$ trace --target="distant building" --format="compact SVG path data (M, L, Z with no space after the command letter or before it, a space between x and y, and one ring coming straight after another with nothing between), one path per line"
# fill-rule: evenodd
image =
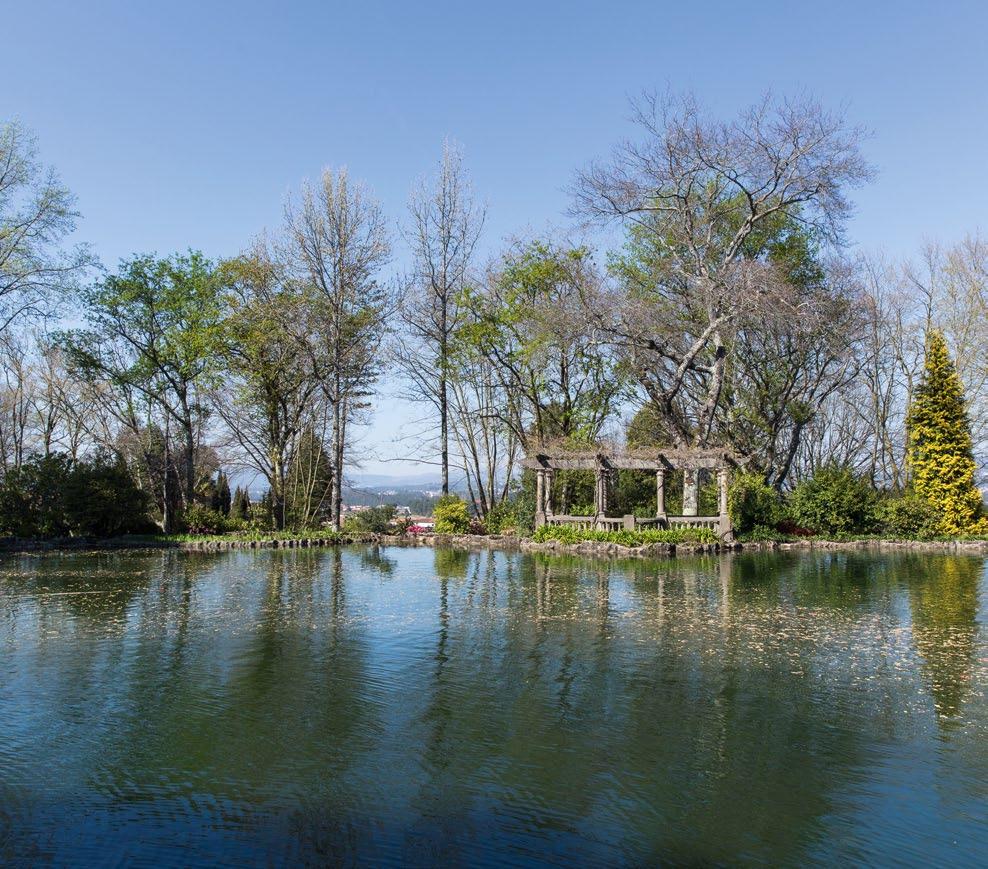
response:
M435 521L432 517L418 516L409 516L409 523L408 530L412 533L416 533L432 531L435 529Z

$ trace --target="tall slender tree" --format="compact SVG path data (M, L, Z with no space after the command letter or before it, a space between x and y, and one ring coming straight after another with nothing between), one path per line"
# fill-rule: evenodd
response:
M451 358L454 335L462 320L460 302L472 259L485 219L485 209L475 201L463 164L462 154L456 146L446 141L439 169L433 178L419 183L409 201L409 223L403 234L414 256L414 272L401 309L406 332L398 343L398 359L411 386L410 397L432 404L438 417L438 443L443 494L449 494L451 379L457 374Z
M226 283L229 287L223 324L222 354L228 373L214 395L214 406L249 466L263 474L270 489L272 517L277 528L286 527L287 480L301 434L318 410L319 381L312 374L312 361L316 354L306 325L311 315L309 291L291 276L263 242L258 242L250 253L222 264Z
M961 533L973 527L983 508L982 496L975 484L975 463L972 451L972 439L963 388L942 333L934 330L928 335L923 377L912 400L907 417L908 460L913 489L936 506L940 514L941 529L948 534Z
M312 318L307 326L317 338L320 351L312 356L313 371L331 408L333 477L332 524L337 531L341 527L343 479L349 443L349 426L367 406L370 387L378 379L383 363L379 350L395 305L393 290L380 280L380 271L390 259L391 246L382 210L361 184L351 182L346 170L325 169L317 185L303 184L301 195L285 204L286 230L285 252L297 279L307 285L313 295Z

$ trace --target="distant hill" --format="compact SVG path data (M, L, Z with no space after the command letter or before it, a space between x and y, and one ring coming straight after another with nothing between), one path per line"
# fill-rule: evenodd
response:
M358 473L349 475L349 479L352 485L359 488L376 489L384 488L429 490L441 488L441 475L434 472L405 475L393 475L366 473Z

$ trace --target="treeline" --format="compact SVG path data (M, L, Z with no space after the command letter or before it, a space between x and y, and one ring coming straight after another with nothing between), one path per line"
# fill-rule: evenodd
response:
M0 399L0 460L6 481L37 458L58 458L65 471L92 461L121 469L146 506L134 517L169 531L222 518L276 527L341 526L346 468L355 460L355 432L372 418L379 381L386 371L427 412L407 451L441 468L444 491L462 486L480 520L524 521L526 497L518 460L536 444L587 445L603 442L730 448L776 493L788 492L826 467L846 469L873 490L902 493L913 488L917 471L908 460L907 414L921 385L928 337L936 331L956 366L970 455L983 472L988 434L988 245L976 235L952 247L929 246L915 264L852 255L846 235L851 191L872 177L854 128L813 101L764 100L730 120L711 118L691 97L636 102L637 134L572 181L573 233L512 240L491 258L478 255L486 216L456 148L446 146L437 173L413 188L407 215L390 222L365 186L332 169L288 199L282 224L227 259L211 260L199 253L135 256L97 275L87 251L62 246L76 219L72 197L36 160L31 139L15 124L0 131L0 233L0 288L5 382ZM217 497L226 475L244 468L263 476L268 493L257 505ZM600 252L592 242L596 228L624 234L617 248ZM578 507L580 482L561 480L557 504ZM51 320L54 299L75 303L60 329ZM410 255L411 270L397 275L392 254L398 244Z

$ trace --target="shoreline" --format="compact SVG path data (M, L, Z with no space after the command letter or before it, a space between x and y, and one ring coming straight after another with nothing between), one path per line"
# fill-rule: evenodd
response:
M594 541L567 543L556 541L536 542L530 538L513 535L458 535L428 534L409 536L367 533L363 534L343 534L338 537L314 537L246 539L209 538L200 540L176 540L145 538L30 540L0 540L0 553L13 555L70 552L89 552L172 549L184 552L215 552L240 550L325 548L346 545L368 545L500 550L602 558L648 558L661 559L683 556L754 552L810 551L815 550L842 551L870 550L934 552L956 554L988 555L988 540L936 540L930 541L883 539L836 541L812 539L783 542L767 542L696 544L673 544L657 543L631 547L618 544Z

